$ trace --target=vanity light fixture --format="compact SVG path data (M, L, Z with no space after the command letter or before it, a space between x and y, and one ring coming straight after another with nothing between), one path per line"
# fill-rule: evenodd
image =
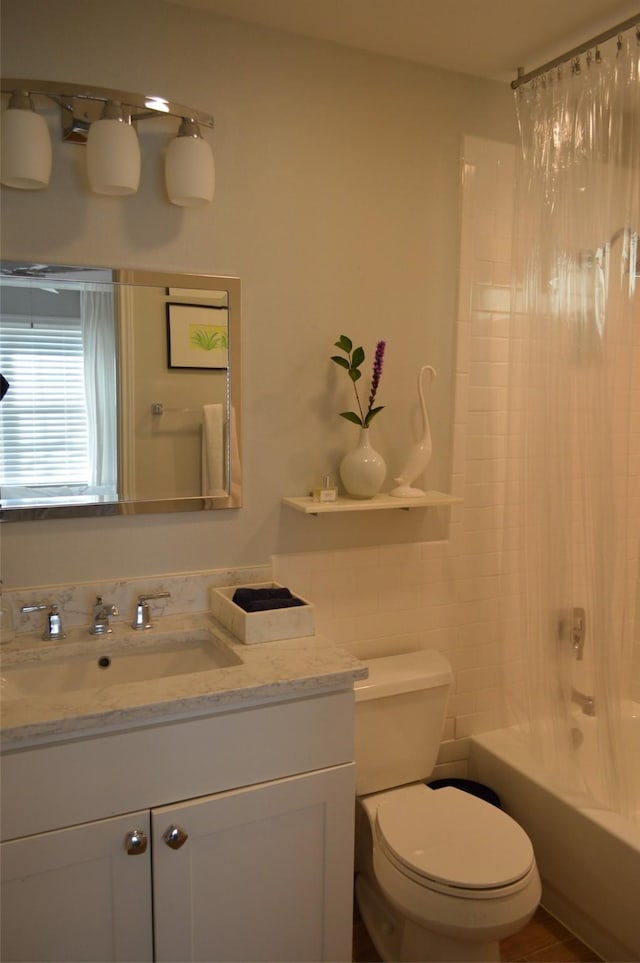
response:
M63 141L87 145L87 174L90 187L96 193L114 195L132 194L138 189L141 165L137 129L140 121L164 115L179 120L177 136L168 144L165 160L165 174L168 199L175 205L192 207L212 202L214 190L214 162L210 145L202 136L202 127L214 128L213 118L203 112L171 102L161 97L66 83L35 80L2 79L2 94L9 96L8 107L2 114L2 153L0 163L0 181L5 186L22 189L41 189L47 186L50 178L52 151L48 123L44 116L36 111L34 103L45 112L54 103L61 107L61 132Z

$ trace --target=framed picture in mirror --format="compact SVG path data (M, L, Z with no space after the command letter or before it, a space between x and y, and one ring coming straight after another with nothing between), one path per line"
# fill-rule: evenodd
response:
M167 314L167 328L168 368L223 369L228 368L228 311L226 307L169 302L166 306Z

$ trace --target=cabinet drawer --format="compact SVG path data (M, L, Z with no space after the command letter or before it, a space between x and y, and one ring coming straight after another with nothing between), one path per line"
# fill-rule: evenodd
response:
M353 761L353 690L345 690L302 700L266 705L194 719L123 731L77 741L8 752L2 755L2 839L9 839L185 799Z

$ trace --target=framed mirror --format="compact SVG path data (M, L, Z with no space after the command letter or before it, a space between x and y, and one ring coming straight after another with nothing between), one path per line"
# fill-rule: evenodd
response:
M0 517L3 521L63 517L213 510L241 507L240 398L241 286L238 278L2 261L0 267Z

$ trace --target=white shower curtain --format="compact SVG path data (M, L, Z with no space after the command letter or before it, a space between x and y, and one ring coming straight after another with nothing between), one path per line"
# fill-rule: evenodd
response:
M638 638L640 507L640 301L638 293L640 213L640 38L634 30L596 51L517 88L516 105L521 138L514 233L514 279L510 373L510 531L517 539L520 578L517 602L529 719L535 742L545 761L575 785L582 784L605 805L629 814L640 807L637 756L625 735L633 698L640 702L640 642ZM594 698L599 778L577 766L575 714L582 694ZM572 636L574 609L585 609L585 634L581 660Z

